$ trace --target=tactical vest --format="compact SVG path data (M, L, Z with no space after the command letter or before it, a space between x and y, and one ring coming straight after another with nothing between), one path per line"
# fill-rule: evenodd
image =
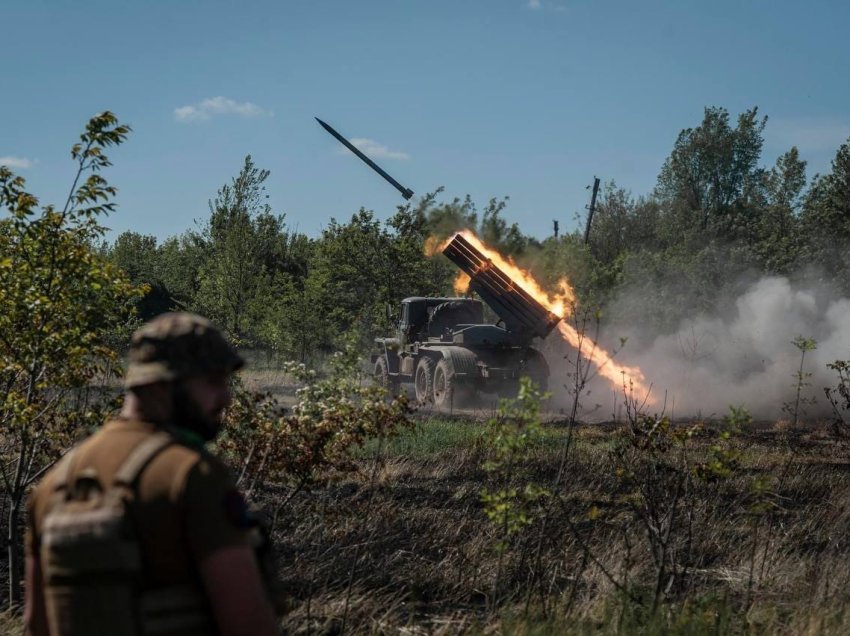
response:
M188 586L180 586L158 589L144 589L141 550L130 509L138 495L137 484L139 476L154 457L174 441L168 433L160 432L147 438L132 451L116 472L110 485L104 491L94 469L73 471L77 448L70 451L57 468L57 477L41 533L40 557L44 580L46 610L51 634L66 636L109 634L113 636L163 636L175 634L214 634L215 630L204 598L199 591Z

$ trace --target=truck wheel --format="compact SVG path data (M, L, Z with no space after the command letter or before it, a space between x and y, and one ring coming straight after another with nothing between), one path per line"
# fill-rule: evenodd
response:
M434 390L434 403L439 408L450 408L454 406L455 388L455 378L447 359L441 359L437 364L434 373L433 392Z
M375 384L385 389L388 393L388 397L394 397L398 392L399 384L396 379L390 376L387 361L385 357L380 357L376 360L374 372L374 378Z
M463 408L472 405L475 395L474 389L466 383L459 382L455 376L448 360L442 358L437 364L434 371L434 401L436 406L442 409Z
M434 362L429 358L423 357L416 368L414 385L416 399L421 404L429 403L434 401L433 381L434 379Z

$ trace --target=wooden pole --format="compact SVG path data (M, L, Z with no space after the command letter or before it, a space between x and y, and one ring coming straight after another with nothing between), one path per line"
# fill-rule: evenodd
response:
M600 183L600 179L594 176L594 181L591 201L587 221L584 239L584 243L587 244L589 240L589 236L591 227L592 219L595 209L596 201Z

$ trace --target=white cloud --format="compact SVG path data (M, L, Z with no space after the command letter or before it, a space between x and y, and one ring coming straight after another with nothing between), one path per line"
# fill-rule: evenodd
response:
M798 118L796 119L777 119L769 120L765 132L766 141L768 146L785 149L791 146L797 146L801 152L836 151L850 136L850 123L844 122L834 119Z
M544 0L528 0L525 4L526 9L534 11L541 11L549 13L557 13L562 14L567 12L567 5L554 3L554 0L546 0L544 5Z
M567 6L557 3L553 0L546 0L544 5L544 0L527 0L524 8L535 11L539 11L559 13L567 13Z
M30 168L33 164L31 160L26 158L10 156L2 156L0 159L0 165L5 166L9 168L26 169Z
M196 104L179 107L174 110L174 116L177 121L184 122L197 122L210 120L213 116L222 115L236 115L242 117L254 117L272 114L259 106L250 102L239 102L221 96L206 99Z
M387 146L376 141L366 138L353 138L349 141L361 151L371 158L381 158L399 160L407 160L411 157L407 153L390 150ZM343 154L348 151L344 148L340 148L339 152Z

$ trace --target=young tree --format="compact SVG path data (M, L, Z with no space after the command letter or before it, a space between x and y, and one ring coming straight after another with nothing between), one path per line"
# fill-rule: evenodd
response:
M283 218L273 215L266 198L264 182L270 174L267 170L257 169L249 154L238 176L220 189L215 199L209 203L211 215L199 236L205 252L198 274L199 286L194 302L196 308L220 325L236 342L250 342L256 339L262 304L269 292L271 271L283 227Z
M600 200L596 208L589 237L590 250L594 256L603 263L612 263L624 252L633 247L638 247L632 234L632 218L635 204L629 192L617 186L613 181L604 185Z
M388 261L390 237L371 211L362 209L343 225L333 218L317 243L306 284L311 291L318 292L318 302L312 310L322 316L327 332L326 347L330 348L341 334L354 329L365 347L376 331L386 327L384 304L404 291L395 286L396 275Z
M109 259L125 272L133 283L137 285L146 284L151 290L138 302L137 311L140 320L145 321L171 309L173 305L170 291L162 280L160 260L156 237L125 230L108 250Z
M199 287L199 274L204 258L205 248L200 236L196 233L189 231L177 236L173 236L168 238L160 244L157 250L157 270L164 286L168 291L171 303L175 308L184 309L194 306Z
M10 604L17 605L21 598L20 547L21 507L28 487L39 478L84 427L92 424L100 416L90 409L75 411L69 409L69 396L117 358L115 352L104 344L111 331L129 315L134 301L145 291L132 285L124 273L92 248L105 232L99 218L113 210L115 189L99 174L110 163L103 150L123 142L131 128L120 124L112 113L104 112L92 118L71 153L78 167L71 191L63 207L41 206L36 198L25 190L25 180L0 165L0 207L7 209L11 216L0 223L0 446L0 475L9 505L7 530Z
M431 233L426 211L433 202L433 194L425 196L416 207L400 206L395 215L383 224L369 210L361 209L346 225L333 220L316 243L304 289L318 300L312 307L324 324L326 337L323 347L330 348L341 334L353 330L358 334L361 346L370 346L373 337L380 333L387 333L392 327L387 315L387 306L394 307L405 297L420 295L441 295L447 293L456 270L442 257L433 260L425 254L425 244Z
M479 234L483 240L503 253L515 257L521 255L527 247L529 240L521 231L517 223L510 224L500 215L507 205L507 198L500 200L492 197L483 212L479 230Z

